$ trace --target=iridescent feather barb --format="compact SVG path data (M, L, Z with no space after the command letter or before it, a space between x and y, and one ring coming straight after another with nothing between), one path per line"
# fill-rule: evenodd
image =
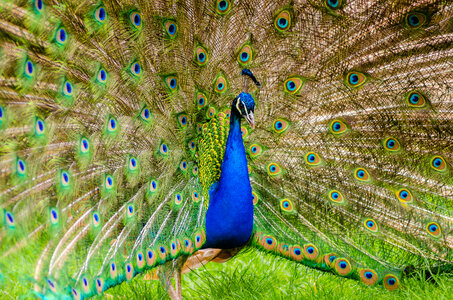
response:
M102 293L109 288L153 269L173 298L180 298L180 273L210 261L225 262L244 247L255 247L304 265L392 290L400 287L402 278L413 270L452 271L453 267L453 129L452 71L453 45L453 4L449 1L306 0L289 2L257 0L235 1L41 1L10 0L0 2L0 275L8 288L20 283L37 296L52 298L69 295L78 300ZM171 284L170 277L176 277L176 290Z

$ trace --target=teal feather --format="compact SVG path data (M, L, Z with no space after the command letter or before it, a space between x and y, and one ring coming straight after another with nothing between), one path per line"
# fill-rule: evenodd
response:
M448 1L349 1L339 0L282 2L259 0L233 1L74 1L11 0L0 2L0 277L6 289L21 284L24 293L50 299L67 296L83 300L150 270L154 270L173 298L178 298L168 278L186 271L199 256L208 262L206 246L223 248L221 258L234 256L240 249L252 247L319 270L393 290L402 285L402 279L414 270L453 271L453 173L452 28L453 5ZM227 232L216 238L230 243L212 242L212 230L220 232L222 224L231 225L242 212L252 231L237 245ZM241 92L248 92L254 100L255 127L249 125L251 114L232 104ZM231 116L237 116L234 135L237 147L227 147ZM241 194L228 199L215 192L231 184L225 195ZM251 78L239 75L246 66L257 79ZM224 157L235 158L236 165L228 159L223 172Z

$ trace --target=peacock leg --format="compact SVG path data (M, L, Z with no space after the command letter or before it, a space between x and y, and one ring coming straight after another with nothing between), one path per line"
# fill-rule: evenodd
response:
M181 279L182 271L184 264L187 260L188 257L186 256L181 256L176 263L177 265L174 276L175 276L176 296L178 300L182 300L182 284Z
M162 285L164 286L169 296L172 300L178 300L176 292L174 288L170 279L171 277L171 272L169 272L169 270L164 268L164 266L162 266L159 271L158 274L160 280Z

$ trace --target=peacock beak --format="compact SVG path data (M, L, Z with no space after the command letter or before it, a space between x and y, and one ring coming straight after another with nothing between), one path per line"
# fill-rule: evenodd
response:
M251 111L246 115L246 119L252 129L256 128L255 127L255 122L254 115L253 111Z

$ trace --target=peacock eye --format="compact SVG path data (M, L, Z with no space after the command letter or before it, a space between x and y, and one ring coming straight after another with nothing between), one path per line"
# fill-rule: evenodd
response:
M240 64L244 66L248 64L252 61L254 55L253 54L253 49L250 44L246 44L242 46L237 55L237 60L239 63Z
M58 28L55 35L55 41L60 45L64 45L66 43L67 39L67 34L66 30L62 27Z
M346 84L351 87L355 88L360 86L366 82L367 78L365 74L360 72L352 71L346 75Z
M285 10L283 10L275 17L274 21L274 25L276 29L280 32L283 32L288 30L291 26L291 15L289 11Z
M342 4L342 1L340 0L326 0L325 3L326 6L330 9L335 10L340 8Z
M199 46L196 48L195 55L195 59L196 63L200 66L204 66L207 62L208 60L208 56L207 52L205 48L201 46Z
M410 12L412 13L408 13L405 17L405 22L406 26L412 29L416 29L421 27L422 26L426 23L428 19L426 15L422 13L418 12Z
M412 91L406 96L406 100L409 106L412 107L420 108L426 106L426 100L423 94L420 93L416 91Z
M138 12L132 12L129 16L131 24L136 28L140 28L142 23L141 16Z
M166 32L168 36L168 37L172 39L176 37L178 28L176 22L172 20L168 20L164 23L164 27Z
M94 14L96 21L101 23L105 21L107 15L105 10L104 7L100 7L96 9Z
M230 6L230 1L224 0L217 0L216 7L217 14L218 13L222 15L226 14L230 9L231 5Z

